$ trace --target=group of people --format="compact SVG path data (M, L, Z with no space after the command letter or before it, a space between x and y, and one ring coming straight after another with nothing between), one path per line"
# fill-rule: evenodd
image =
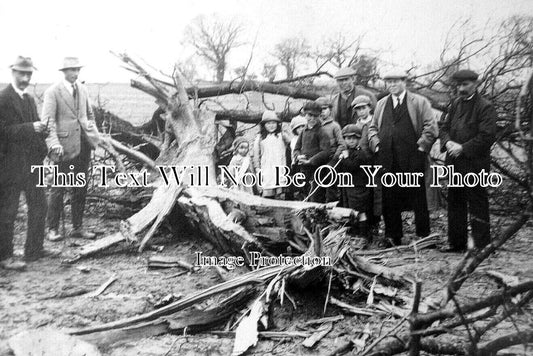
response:
M252 143L240 136L234 142L234 155L230 163L242 177L246 171L262 175L261 189L237 184L234 188L276 199L299 199L322 203L338 201L340 206L358 211L353 228L368 240L372 241L372 228L378 224L382 215L385 226L385 244L401 245L403 236L402 211L413 210L415 215L416 235L423 238L431 232L425 184L416 187L382 186L375 188L368 187L368 177L360 166L367 165L381 165L383 173L425 173L428 163L428 154L439 136L442 152L447 152L446 165L454 165L455 171L464 174L490 170L490 149L495 139L496 113L492 104L477 92L477 74L470 70L460 70L451 77L457 82L458 95L440 126L427 99L407 90L407 74L398 70L383 76L389 93L378 100L373 93L356 85L356 72L350 68L343 68L335 75L340 91L332 99L324 97L305 103L300 114L291 120L292 139L283 132L280 118L272 111L264 111L259 133ZM24 190L28 208L28 224L24 261L33 261L46 255L43 245L47 217L49 241L58 241L65 237L59 230L65 188L53 187L47 201L43 188L38 186L37 172L32 170L32 165L41 165L47 155L61 173L87 173L92 149L97 146L101 138L95 124L87 88L77 80L82 66L76 57L66 57L60 69L64 77L45 91L42 115L38 114L35 100L27 92L34 68L32 59L19 56L11 66L12 81L0 94L0 267L7 269L24 269L25 262L13 258L13 232L19 204L20 193ZM458 252L467 249L468 213L475 248L481 248L491 242L487 191L481 186L448 188L449 245L443 250ZM87 186L73 188L71 203L72 227L70 237L94 238L94 234L83 228L83 215ZM323 187L315 181L316 168L328 164L339 172L350 172L354 182L348 187ZM300 173L305 176L305 187L299 188L289 185L276 172L275 167L291 167L290 174Z
M431 230L426 191L427 185L423 183L412 187L404 187L400 185L369 187L368 176L361 166L372 165L381 166L380 173L416 173L429 180L427 172L430 150L439 137L442 151L447 153L446 164L454 166L455 171L462 174L488 172L490 168L490 149L495 140L496 124L496 113L493 105L476 91L478 74L470 70L460 70L451 77L457 84L458 98L454 100L442 123L438 120L427 98L407 90L407 73L395 70L383 76L389 93L378 100L373 93L356 85L356 72L350 68L342 68L335 74L340 91L331 99L322 97L304 104L301 114L292 119L290 125L293 137L289 138L282 130L280 118L272 111L264 111L260 125L260 132L252 143L239 136L234 143L234 155L229 165L239 174L250 172L261 172L262 181L258 193L267 198L307 200L320 203L338 201L339 205L359 212L353 224L354 231L370 241L382 215L385 226L385 238L379 242L381 246L401 245L403 235L402 211L414 210L417 237L429 236ZM461 252L467 248L468 226L468 213L472 224L473 248L481 249L490 242L490 229L487 189L479 185L474 187L450 187L448 191L448 244L441 249L446 252ZM343 187L332 186L327 188L317 182L315 172L322 165L329 165L339 172L349 172L353 180L349 186ZM301 189L286 184L274 168L282 166L291 167L291 174L303 172L307 184ZM253 187L236 184L233 188L254 193ZM320 170L328 175L331 170Z
M19 56L10 67L12 74L11 83L0 92L0 268L20 270L25 268L26 262L36 260L48 254L43 248L46 220L48 224L47 238L51 241L58 241L65 237L60 233L59 226L61 215L63 211L63 198L65 187L53 187L47 201L44 188L38 186L38 173L32 166L42 165L46 155L56 165L61 173L86 173L89 166L92 148L96 147L100 139L86 87L77 80L82 66L76 57L66 57L59 69L62 73L62 79L45 91L42 113L40 117L34 98L27 91L35 68L31 58ZM23 260L15 259L13 255L13 245L14 225L18 210L20 194L24 191L27 204L28 227ZM95 234L84 229L83 224L83 215L87 186L73 188L71 201L72 228L70 237L93 239Z

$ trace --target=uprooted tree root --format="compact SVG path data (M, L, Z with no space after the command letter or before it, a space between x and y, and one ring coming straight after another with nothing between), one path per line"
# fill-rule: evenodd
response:
M513 236L528 221L529 215L523 215L482 251L468 252L451 275L439 301L424 297L423 284L414 275L374 262L380 254L416 251L435 245L438 236L432 236L398 248L387 250L363 250L361 241L348 237L345 226L355 212L348 209L321 206L312 203L270 200L215 186L198 189L190 186L188 181L179 185L158 180L153 183L154 190L151 200L145 207L122 223L121 232L84 246L69 262L74 261L126 240L138 245L139 252L143 250L166 217L175 209L179 209L192 227L221 251L242 255L250 264L250 252L256 251L266 256L288 255L311 258L328 258L333 266L286 265L263 267L188 296L154 311L114 322L69 332L101 346L115 341L181 331L185 329L189 332L212 329L236 315L240 315L240 321L234 326L235 340L233 355L240 355L257 343L259 323L268 328L265 316L275 300L288 298L285 288L289 283L302 287L329 278L327 303L334 304L352 314L399 318L397 325L387 333L369 344L368 335L361 337L366 347L360 353L364 355L392 355L408 351L415 356L422 351L433 354L486 355L510 346L532 342L533 333L521 330L489 341L483 339L496 325L522 310L533 298L533 281L523 281L468 303L460 303L456 297L462 285L478 266ZM156 164L207 166L214 173L213 151L215 144L213 136L214 115L192 107L178 71L174 72L173 85L156 80L128 55L118 55L131 70L145 79L147 84L136 81L133 85L166 103L166 127L158 158L154 161L144 156L139 156L131 148L111 143L113 147L152 169ZM367 308L357 308L330 295L329 289L333 279L367 298ZM273 84L267 87L251 83L242 83L237 90L282 90ZM210 299L214 306L202 311L185 309ZM355 349L355 340L350 340L332 354L338 354ZM312 345L329 331L326 327L306 343ZM213 91L214 95L236 90L232 85ZM390 284L399 287L399 292L391 292ZM380 302L373 302L373 296L380 294ZM209 95L206 89L201 95Z

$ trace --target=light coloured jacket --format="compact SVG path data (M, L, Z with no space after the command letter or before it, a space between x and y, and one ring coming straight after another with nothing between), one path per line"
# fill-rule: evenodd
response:
M59 161L67 161L72 159L79 155L81 148L81 135L83 134L90 145L94 148L100 143L101 139L94 120L94 115L89 101L89 97L87 89L84 85L77 83L78 92L76 102L62 81L53 85L45 91L43 107L42 122L47 123L50 132L46 140L47 146L49 151L55 146L62 145L64 152Z
M417 143L419 148L424 152L429 153L438 136L438 125L430 103L426 98L420 95L407 91L405 97L409 114L415 131L418 137ZM379 100L376 106L373 118L369 128L369 133L370 147L373 152L376 152L376 148L379 143L379 138L378 133L381 127L384 109L387 102L392 94L390 94Z

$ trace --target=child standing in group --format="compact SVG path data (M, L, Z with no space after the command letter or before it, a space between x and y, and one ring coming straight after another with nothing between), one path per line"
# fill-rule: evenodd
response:
M372 161L366 138L368 134L368 126L359 124L350 124L341 129L347 149L339 154L340 161L337 170L339 172L346 172L352 175L353 183L348 187L340 187L340 200L339 205L343 207L352 209L358 211L357 221L355 225L361 235L367 239L369 244L372 240L372 235L368 225L368 214L372 213L370 204L371 194L371 188L367 188L368 179L361 165L370 165Z
M332 155L330 141L329 137L322 127L320 122L321 106L315 102L307 102L303 108L306 118L307 123L305 128L300 134L296 143L294 154L295 162L300 166L301 172L306 176L306 190L310 195L308 199L314 202L324 203L319 195L315 194L318 190L317 185L314 179L315 170L321 165L325 164L330 160Z
M242 184L241 178L243 177L245 173L254 173L255 171L251 160L249 154L249 142L243 137L239 137L234 140L233 145L233 156L230 162L229 167L230 171L234 177L236 177L239 184L231 186L233 187L231 188L253 194L253 187L249 187Z
M342 151L346 150L346 146L341 132L341 128L338 122L334 121L331 114L332 104L330 100L326 97L320 97L314 101L321 106L321 114L320 116L322 129L325 131L330 140L331 151L334 153L334 157L330 158L338 157ZM339 192L337 186L335 185L327 188L322 187L317 190L316 194L318 194L320 200L327 203L337 201L339 200ZM327 164L333 167L335 166L336 162L332 160Z
M357 117L357 124L370 126L374 116L371 114L372 108L372 103L371 98L365 95L358 95L353 101L351 105ZM369 223L374 231L378 232L379 223L381 219L382 211L382 192L381 185L378 178L378 187L370 189L371 197L369 201L371 207L368 211L373 213L368 216ZM374 158L371 164L375 164Z
M255 139L254 144L253 162L257 173L261 172L261 178L260 187L262 190L262 196L268 198L284 199L283 189L287 184L283 176L277 183L276 180L277 176L276 167L287 167L286 150L290 140L281 130L281 121L275 112L267 110L263 113L260 128L260 132Z
M291 164L291 176L292 176L299 171L298 166L295 160L294 152L298 138L300 134L304 129L307 124L307 121L304 114L300 112L300 114L292 119L290 123L290 128L293 136L290 142ZM287 189L286 198L289 200L301 200L305 197L305 193L304 189L291 184Z

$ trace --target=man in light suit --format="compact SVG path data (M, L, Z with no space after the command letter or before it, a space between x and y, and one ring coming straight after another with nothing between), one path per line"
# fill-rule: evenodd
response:
M31 173L31 165L41 165L46 154L46 146L44 138L47 133L46 125L39 120L35 100L26 91L35 69L31 58L19 56L10 67L12 71L12 82L0 92L0 267L5 269L20 270L25 268L26 263L13 259L13 241L14 225L18 212L20 193L24 191L28 209L28 225L24 256L26 261L33 261L43 257L46 253L43 249L43 243L45 231L46 201L44 189L37 186L38 182L37 172Z
M429 153L438 135L438 127L429 102L426 98L406 90L407 73L397 70L383 76L390 93L379 101L376 105L373 119L369 129L370 148L377 154L377 164L382 165L382 172L401 173L425 173ZM385 225L385 236L393 241L395 245L400 245L403 234L401 212L405 210L415 210L416 235L421 237L429 235L430 231L429 215L424 180L419 181L419 187L401 187L397 185L390 187L383 186L382 194L383 206L383 214Z
M100 140L100 136L95 124L93 112L89 100L87 88L77 80L82 66L77 57L66 57L62 66L59 70L63 72L64 79L47 89L44 95L43 111L42 120L49 124L50 132L46 140L49 156L58 166L59 171L65 173L87 173L90 161L91 150L97 146ZM85 230L82 223L87 189L87 185L72 188L71 210L73 230L69 236L74 237L93 239L96 235ZM63 238L58 231L60 215L63 210L63 196L65 188L55 186L51 191L48 207L48 224L49 228L48 239L55 242Z

